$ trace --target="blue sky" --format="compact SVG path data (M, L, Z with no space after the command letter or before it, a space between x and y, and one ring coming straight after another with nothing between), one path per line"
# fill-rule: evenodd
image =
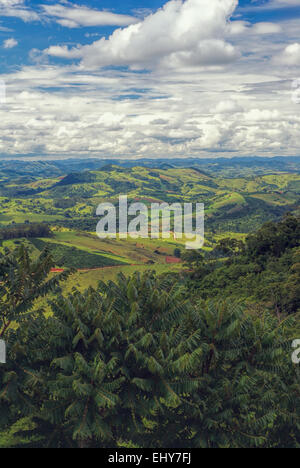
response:
M300 0L173 0L169 1L127 0L110 2L106 0L70 1L52 1L0 0L0 84L6 91L6 98L0 102L0 157L19 157L28 156L40 158L81 157L204 157L216 155L295 155L300 153L298 145L300 125Z
M1 49L1 69L6 71L8 67L13 68L21 65L30 63L30 51L35 48L45 49L51 45L62 44L89 44L93 35L109 37L117 26L93 26L87 27L83 26L69 29L59 25L51 15L46 15L41 5L58 5L58 1L46 0L41 2L35 1L20 2L22 9L26 7L28 12L33 11L38 15L40 19L25 22L20 18L12 16L0 16L0 27L6 28L10 31L0 31L2 42L13 37L19 44L13 49ZM267 0L258 1L248 0L239 0L239 6L235 12L235 17L252 23L259 22L280 22L300 16L300 0L298 7L294 1L284 6L285 1L275 7ZM143 0L139 1L133 0L117 0L113 2L106 0L88 0L81 2L61 2L62 5L78 5L100 11L105 10L117 14L142 17L149 12L154 12L167 2L159 0Z

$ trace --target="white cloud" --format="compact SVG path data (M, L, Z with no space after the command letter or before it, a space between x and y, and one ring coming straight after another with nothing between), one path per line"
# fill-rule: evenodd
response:
M277 63L281 65L294 66L300 66L300 43L295 43L287 46L282 53L274 57L274 62Z
M212 113L219 114L231 114L244 111L243 110L243 108L237 101L228 99L224 101L220 101L217 105L212 111Z
M289 7L299 6L299 0L271 0L269 4L269 7L274 8L274 7L278 8L282 8Z
M276 121L280 120L280 114L278 110L259 109L255 108L257 109L252 109L248 112L245 115L245 117L248 121L253 122L267 122Z
M0 0L0 16L9 17L14 17L22 19L24 22L37 21L39 20L39 15L25 4L25 0Z
M267 34L277 34L281 32L282 28L280 24L273 23L267 22L261 22L253 25L252 30L254 34L262 35Z
M11 29L0 25L0 31L3 32L12 32L12 30Z
M13 38L8 38L10 39L5 40L3 44L3 47L6 49L10 49L16 47L18 45L18 41L17 40Z
M228 27L228 31L230 35L237 35L248 34L259 35L278 34L282 32L282 27L280 24L268 22L261 22L253 24L245 21L232 21Z
M228 26L228 33L231 35L237 35L245 33L249 28L250 23L249 23L245 21L241 21L235 20L237 21L232 21Z
M26 67L13 74L0 76L5 81L10 83L6 105L0 107L0 153L5 154L19 154L34 153L39 157L45 154L53 157L74 156L125 157L129 158L150 157L202 156L226 154L254 155L297 154L299 150L300 119L297 106L291 100L291 82L284 83L273 77L271 67L268 74L263 74L260 66L252 66L250 72L242 71L235 65L219 74L211 70L203 70L200 75L196 70L155 70L149 74L129 72L120 74L117 70L101 70L90 73L76 66L62 67L49 65Z
M108 39L102 38L90 45L77 47L70 49L65 46L52 46L45 52L51 56L80 59L83 65L89 67L99 67L111 65L128 65L132 67L143 67L163 63L190 65L217 65L227 63L235 59L239 53L223 39L227 31L228 22L238 3L238 0L210 0L209 4L207 0L171 0L160 9L140 22L123 29L117 29Z
M24 0L0 0L0 6L8 7L12 7L19 6L24 4Z
M76 28L82 26L88 27L93 26L105 26L109 25L120 26L125 26L139 22L136 18L126 15L115 14L107 11L101 11L78 5L69 3L67 3L68 7L60 4L50 5L42 5L43 10L47 16L56 18L56 22L61 25L70 28Z

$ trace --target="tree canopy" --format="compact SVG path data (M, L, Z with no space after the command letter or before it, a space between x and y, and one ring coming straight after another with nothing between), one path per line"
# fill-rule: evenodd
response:
M126 278L121 274L116 282L100 283L98 288L59 297L51 301L52 314L47 317L41 314L32 317L17 328L9 331L9 354L8 365L1 369L1 385L0 398L2 431L26 417L27 427L22 432L21 445L45 447L113 447L133 445L140 447L298 447L300 439L299 377L296 368L291 362L291 341L296 336L297 318L293 316L281 321L271 313L249 313L241 306L226 300L193 303L187 300L184 285L167 277L163 278L150 272Z

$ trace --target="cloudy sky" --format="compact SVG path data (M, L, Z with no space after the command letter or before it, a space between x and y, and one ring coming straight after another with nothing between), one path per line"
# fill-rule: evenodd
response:
M58 1L0 0L0 158L30 157L59 158L73 157L130 158L300 155L300 0L135 0L114 0Z

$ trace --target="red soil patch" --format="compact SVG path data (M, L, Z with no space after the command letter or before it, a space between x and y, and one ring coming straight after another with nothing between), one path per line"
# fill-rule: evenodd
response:
M176 257L167 256L166 259L166 263L169 264L174 264L181 263L181 259Z

